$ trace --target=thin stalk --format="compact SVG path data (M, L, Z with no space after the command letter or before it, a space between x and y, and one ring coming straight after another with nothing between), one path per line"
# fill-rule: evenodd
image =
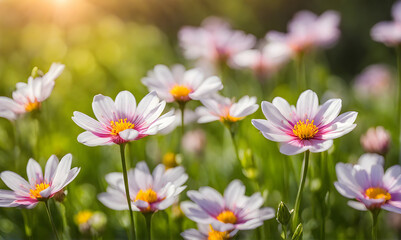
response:
M296 64L297 62L297 72L298 88L300 92L304 91L307 87L307 84L305 74L305 67L304 58L304 54L305 53L301 52L297 54Z
M235 140L235 132L232 128L231 130L231 126L227 125L228 130L229 130L232 141L234 148L237 159L241 166L242 166L241 161L239 155L238 148L237 144Z
M58 235L57 230L56 228L52 217L50 211L48 204L48 201L44 201L46 210L51 224L52 228L57 240L59 240L60 239Z
M401 45L400 45L396 47L397 59L397 69L398 77L397 100L397 114L396 118L397 130L398 130L397 135L399 147L398 156L399 164L401 164L401 124L400 126L401 122Z
M132 237L132 239L135 239L135 229L133 215L131 204L130 191L129 193L128 180L127 171L125 157L125 148L126 144L120 144L120 151L122 163L123 170L123 174L125 189L128 207L129 209L130 217L131 229L132 233L130 234Z
M185 131L185 123L184 118L185 108L186 102L179 102L179 106L181 113L181 141L182 141Z
M287 226L283 224L282 225L282 234L283 240L286 240L287 238Z
M377 224L378 216L380 212L380 209L373 209L375 210L371 210L372 220L372 240L377 240Z
M300 221L299 216L300 215L299 212L300 204L302 199L302 195L306 179L309 162L309 157L310 153L309 150L304 153L304 157L302 166L302 170L301 181L298 190L296 198L294 211L292 221L292 229L294 232L296 228Z
M32 230L29 223L30 223L29 218L27 214L26 209L21 209L22 214L24 223L24 228L26 236L28 239L32 239Z
M144 213L145 218L146 220L147 234L148 240L151 240L151 223L153 215L153 213L151 212L149 213Z

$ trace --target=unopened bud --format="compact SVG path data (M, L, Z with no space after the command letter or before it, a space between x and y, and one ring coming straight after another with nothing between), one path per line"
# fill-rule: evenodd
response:
M33 78L42 77L44 75L42 71L36 66L32 69L31 75Z
M54 195L53 198L57 201L61 203L62 202L63 202L67 193L68 192L63 191L65 190L63 189L61 190Z
M301 222L297 227L292 237L292 240L301 240L303 236L303 227Z
M291 218L291 214L286 205L281 201L279 204L277 212L277 218L276 218L279 223L283 225L288 225L289 222Z

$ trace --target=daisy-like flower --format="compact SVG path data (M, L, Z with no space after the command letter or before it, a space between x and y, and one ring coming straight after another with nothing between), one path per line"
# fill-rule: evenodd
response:
M163 99L167 102L173 102L175 101L180 103L189 101L190 100L199 100L210 96L223 88L221 81L218 77L214 76L205 79L204 74L198 69L193 69L186 71L182 65L175 65L170 69L164 65L156 65L153 71L149 71L148 76L142 79L142 83L147 86L150 91L156 91L159 97Z
M378 42L381 42L388 46L396 46L400 44L401 42L401 2L399 1L393 5L392 10L392 14L394 21L382 22L380 22L373 26L371 30L371 35L372 39Z
M274 98L272 103L263 101L261 105L262 110L267 120L261 119L253 119L252 123L263 135L267 139L281 143L280 152L286 155L294 155L308 150L312 152L320 152L325 151L333 145L333 139L343 136L353 130L356 126L355 121L357 116L357 112L347 112L339 115L341 108L341 99L330 99L320 106L318 100L317 94L310 90L307 90L300 95L296 106L290 106L288 102L282 98L278 97Z
M250 50L246 50L235 55L232 60L232 66L236 68L247 68L252 70L256 76L263 77L269 77L275 72L284 64L290 59L292 52L290 48L285 44L281 42L272 42L265 45L262 50L258 50L254 49Z
M362 146L366 152L371 153L376 153L381 155L385 155L388 151L390 146L391 138L391 136L389 132L381 126L379 126L375 128L369 128L367 132L362 136L361 137L360 141Z
M228 23L221 19L214 17L209 17L203 21L202 26L198 28L194 27L183 27L180 31L178 35L181 47L183 48L185 56L190 59L201 60L215 64L221 62L227 62L235 54L245 50L250 49L255 45L256 39L253 35L244 33L244 32L232 29Z
M382 156L375 154L363 154L356 165L340 163L336 164L336 170L338 181L334 183L337 190L340 194L348 198L358 200L356 201L349 201L348 205L358 210L364 211L381 208L392 212L401 213L401 167L398 165L391 166L385 173L383 169L384 159Z
M20 82L16 84L16 90L12 94L12 98L0 96L0 117L6 118L12 121L17 119L21 115L38 109L41 107L41 103L49 97L54 87L55 83L55 79L59 77L62 72L64 68L64 64L53 63L49 70L46 74L35 77L30 76L27 83Z
M146 163L142 161L137 164L135 169L131 169L128 173L128 180L131 203L133 211L152 212L165 209L172 205L179 195L187 186L182 186L188 178L183 167L170 168L166 170L163 164L158 165L151 174ZM98 195L98 199L107 207L116 210L128 210L128 206L122 173L111 173L106 176L106 180L109 185L106 192Z
M354 84L354 88L356 93L359 98L364 99L370 96L377 97L382 97L389 94L391 90L393 83L393 77L391 71L387 65L381 64L375 64L367 67L355 78Z
M10 171L5 171L0 174L0 177L3 181L11 190L0 190L0 207L15 207L32 208L36 206L39 201L46 201L54 196L65 188L76 177L80 170L81 169L76 167L71 169L72 155L70 154L66 154L59 163L59 159L53 154L47 161L45 169L45 174L43 175L41 167L34 159L29 159L27 166L27 171L28 181L27 181L17 174Z
M78 136L78 142L90 146L121 144L131 141L140 139L146 136L155 134L166 127L174 121L173 111L160 116L165 107L165 101L160 101L155 91L148 94L141 100L137 107L135 98L129 91L122 91L117 96L114 102L111 98L100 94L95 96L93 100L92 107L95 115L98 121L80 112L75 111L72 119L77 125L86 130Z
M213 229L221 232L239 230L249 230L254 229L262 225L265 220L273 218L275 216L273 208L260 208L263 204L263 199L260 193L255 193L249 197L245 196L245 187L240 180L233 180L226 189L223 196L213 188L207 187L202 187L197 191L188 191L187 195L193 202L188 201L181 203L181 209L188 218L200 224L210 224Z
M300 11L293 18L288 25L288 33L286 34L274 31L269 32L266 37L269 41L286 43L295 53L303 52L316 47L322 47L324 48L332 46L338 39L340 35L339 27L340 17L338 13L334 11L326 11L320 17L309 11Z
M214 230L212 226L211 225L203 224L197 224L198 228L199 229L189 229L180 234L186 240L226 240L233 237L238 231L239 230L235 230L230 232L226 231L222 232Z
M238 121L255 112L259 107L256 103L256 97L252 97L246 96L242 97L238 102L234 102L234 100L217 95L213 98L207 99L201 101L204 106L196 108L196 112L199 116L198 123L205 123L219 120L224 123L233 123Z

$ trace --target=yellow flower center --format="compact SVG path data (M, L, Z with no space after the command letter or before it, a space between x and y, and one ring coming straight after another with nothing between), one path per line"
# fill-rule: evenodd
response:
M118 133L128 129L133 129L135 125L134 124L130 122L125 118L126 119L119 119L121 120L114 122L116 121L111 121L110 124L112 129L111 132L112 135L118 135Z
M371 199L383 199L387 201L391 199L391 194L387 192L388 191L384 189L379 187L370 187L372 188L368 188L365 192L365 195Z
M175 85L170 91L170 92L173 96L176 101L186 101L190 100L189 96L188 95L192 90L186 86L182 85Z
M32 102L30 101L29 100L27 104L25 104L25 109L27 112L31 112L32 111L40 108L41 104L41 103L36 100L36 99Z
M237 219L237 218L234 213L228 210L226 210L222 212L215 218L218 220L224 223L229 223L233 224L236 223Z
M229 234L226 230L226 232L222 232L216 231L213 229L211 225L210 226L210 231L208 233L208 240L224 240L229 239Z
M141 189L137 194L135 200L135 201L140 200L150 203L156 202L157 200L157 193L151 189L146 189L148 190L144 191Z
M308 118L306 121L307 122L304 122L300 120L298 122L294 127L293 129L293 133L301 140L306 140L310 139L314 137L318 131L318 129L314 124L313 125L314 121L313 119L310 123Z
M168 153L164 154L162 161L163 164L165 165L166 169L173 168L178 166L178 164L176 160L176 154L175 154L172 152L166 152Z
M244 118L242 117L234 117L228 114L225 116L221 116L220 119L221 122L236 122Z
M35 189L30 189L30 197L34 199L40 199L43 197L40 194L40 192L48 188L49 186L50 188L50 185L46 183L39 183L41 184L36 184Z
M93 216L93 212L86 210L82 211L80 211L75 217L75 221L78 225L82 224L87 223L92 216Z

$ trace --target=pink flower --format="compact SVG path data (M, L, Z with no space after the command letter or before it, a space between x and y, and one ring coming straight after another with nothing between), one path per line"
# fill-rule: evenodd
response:
M381 42L388 46L396 46L400 44L401 42L401 2L399 1L393 5L392 10L392 15L394 19L394 21L390 22L380 22L373 26L371 30L371 35L372 39L378 42Z
M55 80L62 72L64 68L64 64L53 63L50 68L48 72L42 76L34 77L30 76L27 83L20 82L16 84L17 89L12 93L12 99L7 97L0 97L0 117L6 118L10 120L16 120L19 116L24 114L38 109L41 107L41 103L49 97L53 89L55 84Z
M326 11L320 17L309 11L302 11L297 13L288 25L288 33L286 34L273 31L269 32L266 37L269 41L286 43L295 53L303 52L316 47L321 47L326 48L332 46L338 39L340 35L339 27L340 17L336 11Z
M122 91L116 97L115 102L109 97L99 94L94 97L92 105L93 111L98 121L80 112L75 111L72 119L75 123L86 131L82 133L78 136L78 142L90 146L120 144L140 139L146 136L156 134L159 130L163 129L173 122L175 118L172 111L160 116L165 107L165 101L160 101L155 91L148 94L141 100L137 107L135 98L129 91Z
M198 69L193 69L187 70L181 65L176 65L171 68L171 70L164 65L156 65L153 71L148 71L148 76L142 79L142 83L147 86L150 91L156 91L159 97L167 102L186 102L192 100L199 100L210 96L223 88L221 81L218 77L212 76L205 79L203 72Z
M232 59L232 63L233 67L240 68L248 68L252 70L256 75L262 77L271 76L271 74L275 72L284 64L290 59L292 52L290 48L286 44L279 42L273 42L265 45L262 50L246 50L235 55Z
M210 17L203 21L202 26L198 28L194 27L184 27L180 30L179 35L180 45L184 50L184 54L187 58L206 61L212 63L225 62L229 60L234 54L251 48L255 45L256 39L253 35L247 34L241 31L231 29L230 25L226 22L218 18Z
M253 119L252 124L262 133L264 137L272 141L280 142L280 152L286 155L294 155L308 150L312 152L320 152L325 151L333 145L333 139L343 136L353 130L356 126L355 121L357 116L357 112L347 112L339 115L341 108L341 99L331 99L325 102L323 105L319 106L318 97L313 91L307 90L300 95L296 106L290 106L288 102L282 98L278 97L274 98L272 103L264 101L261 103L262 110L267 120L261 119Z
M27 166L27 174L29 182L28 182L16 173L9 171L5 171L0 174L0 176L3 181L12 191L8 190L0 190L0 207L13 207L34 208L39 201L45 201L51 198L62 190L75 178L81 169L76 167L71 170L72 154L67 154L61 159L60 164L56 155L52 155L47 162L44 175L43 177L41 166L33 159L29 159Z
M391 89L392 83L392 75L390 69L385 65L379 64L375 64L367 67L355 78L354 84L354 88L356 92L360 98L366 98L366 96L370 96L379 97L377 96L388 94Z
M181 235L185 240L226 240L233 237L238 231L239 230L235 230L230 232L226 231L222 232L214 230L212 226L211 225L203 224L197 224L198 228L199 229L189 229L184 231Z
M381 155L385 155L388 152L390 144L391 138L390 133L381 126L379 126L375 128L369 128L365 135L362 135L360 140L362 146L366 152L371 153L376 153Z
M340 194L348 198L358 200L356 201L349 201L348 205L358 210L365 211L379 208L401 214L401 167L397 165L390 167L385 173L383 168L384 160L382 156L375 154L363 154L356 165L340 163L336 164L336 170L338 181L334 183L337 190Z

